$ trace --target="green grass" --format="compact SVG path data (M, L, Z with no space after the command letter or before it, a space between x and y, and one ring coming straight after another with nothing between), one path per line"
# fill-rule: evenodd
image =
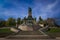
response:
M11 32L9 28L3 28L1 29L0 30L0 37L4 37L9 35L13 33L12 30Z
M60 38L60 28L50 28L50 30L46 32L47 34L53 37L59 36Z
M7 28L2 28L4 29L0 29L0 33L11 33L13 31L9 31L11 30Z
M49 28L51 29L47 32L52 33L60 32L60 28Z

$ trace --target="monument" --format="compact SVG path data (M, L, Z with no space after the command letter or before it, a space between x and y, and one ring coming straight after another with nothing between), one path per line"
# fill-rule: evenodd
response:
M32 16L32 10L29 6L28 11L28 17L23 20L25 20L25 24L31 26L29 25L33 25L34 18Z
M40 26L34 23L34 18L32 16L32 10L29 6L28 11L28 17L24 17L24 23L18 27L20 30L25 31L32 31L40 29Z
M17 38L17 39L40 39L40 38L50 38L49 36L42 31L42 29L45 30L47 27L44 28L41 28L41 26L40 25L34 23L34 18L32 17L32 9L31 8L28 8L28 17L26 17L24 18L24 22L23 22L24 23L18 26L17 30L14 29L14 30L16 33L13 36L10 36L6 38L12 38L13 39ZM17 31L17 32L16 31Z

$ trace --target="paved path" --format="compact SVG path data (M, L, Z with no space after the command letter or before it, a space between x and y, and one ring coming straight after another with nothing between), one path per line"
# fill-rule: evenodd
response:
M4 27L0 28L1 29L9 28L8 29L11 27Z
M0 40L60 40L60 39L10 39L0 38Z

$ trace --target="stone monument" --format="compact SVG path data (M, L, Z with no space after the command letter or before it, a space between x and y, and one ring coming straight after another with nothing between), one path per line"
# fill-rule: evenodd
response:
M31 26L29 25L33 25L34 18L32 16L32 10L29 6L28 11L28 17L23 20L25 20L25 24Z
M29 6L28 11L28 17L24 17L24 23L18 27L20 29L24 31L32 31L36 30L40 28L40 26L35 24L34 22L34 18L32 16L32 10Z
M34 22L34 18L32 16L32 10L29 6L28 11L28 17L25 17L24 19L24 23L18 26L17 31L17 33L15 35L7 37L7 38L11 38L16 39L14 38L21 39L34 39L47 38L51 38L49 36L42 31L40 30L44 29L43 30L47 28L41 28L41 26ZM14 30L16 31L15 28ZM18 31L18 29L19 29L19 30Z

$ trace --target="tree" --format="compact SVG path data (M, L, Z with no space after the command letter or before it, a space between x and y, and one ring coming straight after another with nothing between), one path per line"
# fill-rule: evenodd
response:
M42 19L40 15L39 20L42 21L44 20Z
M6 21L7 26L16 26L16 20L13 18L8 18L7 23Z
M7 22L4 20L0 20L0 27L2 27L6 26L5 23Z
M25 21L22 19L21 22L21 24Z
M21 18L17 18L17 23L18 25L21 24Z
M43 23L43 20L40 15L39 19L39 23Z
M47 18L47 22L49 26L53 27L54 25L54 21L56 21L52 18Z
M36 16L34 19L36 23Z

